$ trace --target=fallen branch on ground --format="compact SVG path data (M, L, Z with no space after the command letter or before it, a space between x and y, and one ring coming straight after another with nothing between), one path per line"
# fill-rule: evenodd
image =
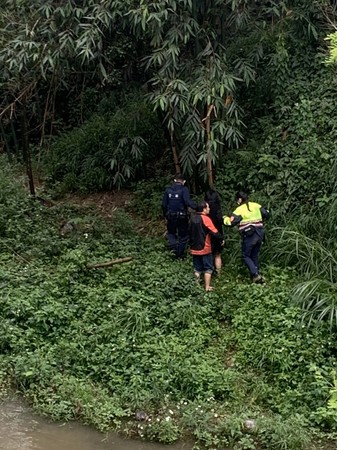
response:
M101 268L108 267L113 265L130 261L134 258L132 257L124 257L126 258L121 258L101 263L93 264L86 266L89 268Z

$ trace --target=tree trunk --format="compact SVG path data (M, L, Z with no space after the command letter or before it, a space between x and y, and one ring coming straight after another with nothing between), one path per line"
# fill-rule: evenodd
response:
M10 120L11 132L14 146L15 152L16 157L19 158L19 146L17 140L16 131L14 125L13 119L11 118Z
M27 100L23 99L22 116L21 118L22 122L22 147L23 157L26 167L26 172L28 177L29 183L30 192L33 197L35 197L35 189L32 169L31 156L28 137L27 122L26 101Z
M175 172L177 173L181 173L181 170L178 155L175 142L173 135L173 133L172 132L170 136L171 140L171 146L173 154L174 163L175 167Z
M2 122L2 120L0 120L0 127L1 133L3 140L6 152L8 156L9 160L13 159L12 158L12 156L9 143L8 140L6 132Z
M210 105L208 108L207 114L204 120L205 121L206 137L206 151L207 169L207 173L208 183L210 188L213 188L214 183L213 174L213 169L211 151L210 141L211 119L212 110L214 109L214 105Z

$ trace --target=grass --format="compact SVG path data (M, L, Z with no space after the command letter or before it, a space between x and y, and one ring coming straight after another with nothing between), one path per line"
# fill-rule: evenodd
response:
M307 449L309 433L307 424L315 412L315 424L318 428L328 411L329 384L320 384L311 368L314 364L328 374L335 348L323 326L308 331L300 326L301 309L290 302L291 289L297 280L295 272L274 266L264 266L268 286L252 286L245 271L236 260L231 264L227 261L221 276L214 279L214 292L207 294L193 283L192 259L177 263L165 252L163 238L140 236L126 210L115 216L112 223L96 214L94 210L64 205L46 208L17 193L8 209L0 209L6 228L0 237L2 246L0 276L2 285L0 343L0 372L3 380L8 380L27 397L38 411L55 419L84 421L102 430L117 429L134 436L168 443L182 437L192 436L198 446L213 448L229 445L235 448ZM107 269L88 269L89 263L133 255L132 262ZM65 218L76 225L70 235L60 236L59 225ZM136 410L143 410L151 420L139 427L134 418ZM244 422L252 418L259 425L254 429L246 429ZM227 242L227 259L230 244L237 251L238 243L233 234L233 243ZM298 412L297 418L291 417L293 410Z

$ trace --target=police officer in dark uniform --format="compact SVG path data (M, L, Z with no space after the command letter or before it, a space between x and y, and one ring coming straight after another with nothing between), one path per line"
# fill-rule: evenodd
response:
M176 258L180 259L184 257L189 237L188 214L188 207L195 209L197 204L191 200L188 188L184 186L185 180L182 174L176 174L173 184L165 190L162 203L163 213L167 220L167 236L169 247L175 254Z

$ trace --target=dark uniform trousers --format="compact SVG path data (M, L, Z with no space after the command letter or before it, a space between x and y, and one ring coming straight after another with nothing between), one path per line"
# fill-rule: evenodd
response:
M261 228L255 228L254 234L250 236L243 237L242 242L242 255L244 262L248 268L252 277L259 273L259 260L258 262L259 253L264 237L264 230L261 226Z
M183 258L189 238L189 227L188 216L187 212L168 212L167 217L167 237L170 250L172 250L178 258Z

